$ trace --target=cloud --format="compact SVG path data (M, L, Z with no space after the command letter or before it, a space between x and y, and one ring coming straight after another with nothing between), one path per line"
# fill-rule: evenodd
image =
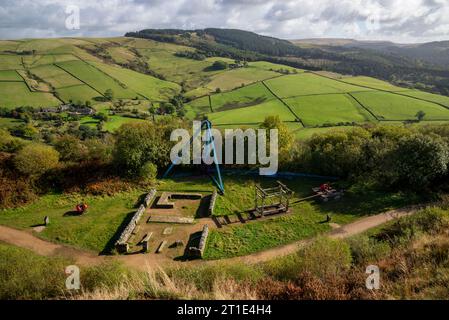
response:
M113 36L122 35L128 31L134 31L146 28L185 28L192 29L209 27L238 28L252 31L267 35L291 39L321 37L335 37L390 40L400 42L419 42L449 39L449 2L445 0L341 0L337 2L333 0L150 0L7 0L0 0L0 38L7 39L35 37L84 36ZM77 5L80 9L80 30L69 30L64 26L67 18L65 10L68 5Z

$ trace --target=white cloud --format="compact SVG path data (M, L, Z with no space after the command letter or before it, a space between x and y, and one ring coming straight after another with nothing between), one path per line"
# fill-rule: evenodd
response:
M381 39L402 42L444 40L449 40L449 2L445 0L343 0L337 1L329 0L142 0L25 0L0 0L0 38L47 37L84 35L85 36L114 36L146 28L187 28L191 29L210 27L238 28L283 38L339 37L365 39ZM65 6L74 4L81 8L81 30L71 31L64 28L65 20Z

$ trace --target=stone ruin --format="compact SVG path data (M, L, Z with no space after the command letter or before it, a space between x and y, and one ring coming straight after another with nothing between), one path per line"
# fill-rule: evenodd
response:
M218 194L216 190L214 190L213 194L212 194L209 206L209 210L208 211L209 215L213 215L216 201Z
M206 247L207 240L209 233L209 229L208 225L204 225L201 236L200 240L199 245L198 247L190 247L189 250L189 254L191 257L198 258L202 258Z
M132 218L130 222L124 230L115 245L116 249L119 253L128 253L129 249L129 244L128 242L137 226L146 209L151 203L155 196L157 191L153 188L145 198L144 202L139 208Z

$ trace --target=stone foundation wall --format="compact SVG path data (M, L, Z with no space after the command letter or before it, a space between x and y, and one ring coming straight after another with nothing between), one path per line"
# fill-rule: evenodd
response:
M152 189L145 199L143 204L142 204L132 218L130 222L124 230L115 245L116 248L119 253L127 253L129 249L128 242L133 232L137 226L147 207L150 205L156 194L156 190Z

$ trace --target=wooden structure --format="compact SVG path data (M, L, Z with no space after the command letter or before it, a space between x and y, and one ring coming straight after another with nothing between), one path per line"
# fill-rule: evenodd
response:
M288 212L290 205L290 201L294 193L292 190L291 190L284 184L277 180L277 186L275 187L264 189L256 184L255 193L255 207L254 211L261 216L265 216ZM273 204L273 200L275 201Z

